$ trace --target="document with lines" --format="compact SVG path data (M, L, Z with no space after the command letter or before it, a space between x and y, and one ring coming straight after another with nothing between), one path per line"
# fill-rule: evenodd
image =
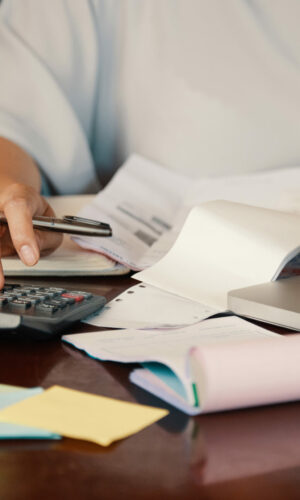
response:
M99 193L91 202L79 211L80 216L109 223L113 231L113 236L107 239L90 237L77 237L73 239L84 248L95 250L134 270L142 269L157 261L170 247L169 237L179 211L183 203L184 197L191 186L191 179L177 173L168 170L144 158L134 155L120 168L106 188Z
M193 207L212 200L224 200L287 212L300 213L300 199L297 188L300 184L300 167L278 169L246 175L194 179L170 170L138 155L132 155L117 172L107 187L78 211L80 216L110 223L113 230L113 238L76 237L75 241L82 247L97 251L134 270L140 270L150 267L162 258L174 244L190 211Z

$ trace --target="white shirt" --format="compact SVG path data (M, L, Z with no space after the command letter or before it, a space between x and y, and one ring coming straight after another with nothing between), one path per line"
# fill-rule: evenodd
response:
M53 0L4 0L1 5L0 32L0 134L16 142L33 156L58 193L73 193L99 190L98 175L111 174L130 153L136 152L178 171L197 176L217 175L300 164L300 2L296 0Z

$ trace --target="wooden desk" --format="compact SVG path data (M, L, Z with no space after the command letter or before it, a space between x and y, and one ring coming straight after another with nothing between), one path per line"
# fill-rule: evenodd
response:
M0 500L95 499L182 499L237 500L296 499L300 498L300 404L296 403L189 418L128 382L128 375L132 367L110 363L101 363L62 343L59 339L45 342L2 340L0 352L0 382L25 386L41 386L45 388L55 384L115 398L170 408L170 415L160 422L129 438L105 448L86 442L63 438L62 442L34 441L0 441ZM135 282L126 276L102 279L70 280L51 280L70 287L85 289L104 294L110 299ZM75 331L95 329L86 325L79 325ZM36 278L35 283L44 283Z

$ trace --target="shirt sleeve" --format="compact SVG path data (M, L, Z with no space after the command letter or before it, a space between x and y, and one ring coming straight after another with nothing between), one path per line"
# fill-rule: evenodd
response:
M35 160L40 167L44 175L57 193L69 193L88 192L95 183L95 172L90 147L94 118L93 113L97 91L98 56L97 33L90 2L75 2L71 0L27 0L23 2L16 0L3 0L0 11L0 135L13 141L26 150Z

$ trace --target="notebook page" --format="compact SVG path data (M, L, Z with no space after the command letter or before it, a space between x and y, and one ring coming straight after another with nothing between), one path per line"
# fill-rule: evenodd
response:
M64 239L62 245L51 254L47 256L42 257L35 266L31 267L24 265L22 261L15 256L8 257L1 259L5 276L51 276L55 275L59 276L102 275L109 275L124 274L128 273L128 269L122 265L118 264L105 256L91 251L86 251L79 247L68 235L64 235Z
M222 310L227 309L227 294L230 290L265 282L275 279L286 262L299 252L298 247L300 239L300 216L298 215L224 201L213 201L193 208L188 217L179 236L171 250L157 263L150 268L134 275L134 278L167 291Z

